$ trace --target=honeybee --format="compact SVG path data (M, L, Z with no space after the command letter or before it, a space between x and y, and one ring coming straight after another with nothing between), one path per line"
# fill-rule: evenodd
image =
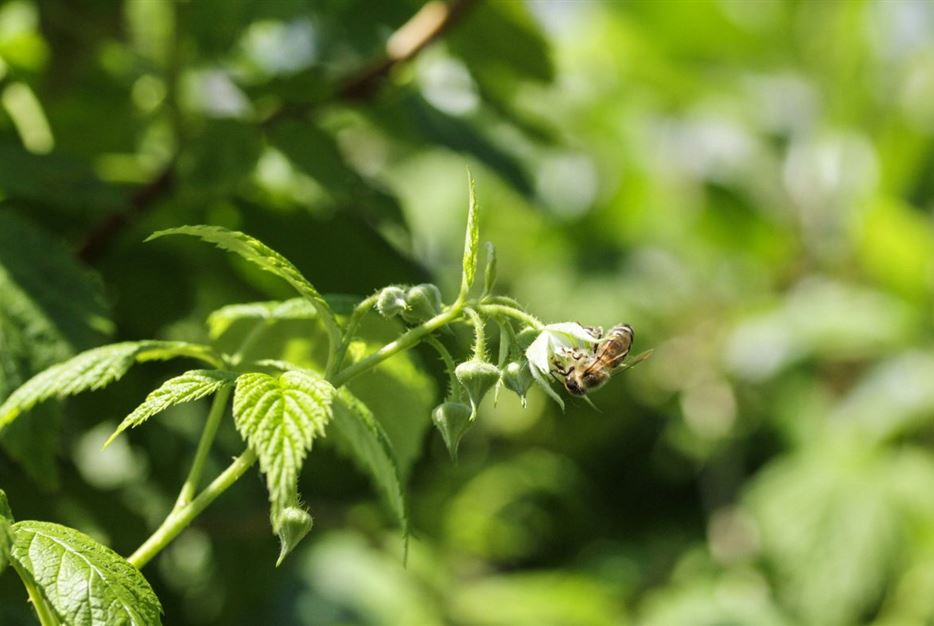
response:
M630 351L634 338L634 330L627 324L615 325L605 336L601 328L586 328L597 340L591 353L576 350L565 353L562 360L554 359L552 373L562 378L564 386L571 395L583 396L605 384L616 372L621 370L623 362ZM639 355L639 361L646 357Z

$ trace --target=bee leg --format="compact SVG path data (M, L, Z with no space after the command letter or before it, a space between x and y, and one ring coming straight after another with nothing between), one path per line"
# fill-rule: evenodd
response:
M581 327L596 339L601 339L604 333L603 328L599 326L586 326L578 322L577 322Z

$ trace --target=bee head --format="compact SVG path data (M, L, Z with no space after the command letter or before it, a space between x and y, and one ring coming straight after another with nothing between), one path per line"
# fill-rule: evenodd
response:
M582 396L586 394L586 390L573 378L570 377L566 379L565 384L567 391L573 395Z

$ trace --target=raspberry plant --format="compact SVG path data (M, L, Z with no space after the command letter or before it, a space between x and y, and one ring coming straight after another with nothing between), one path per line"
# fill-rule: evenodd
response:
M249 235L214 226L185 226L156 232L148 240L184 234L212 243L287 281L301 296L292 300L226 306L210 315L208 324L215 339L239 319L254 319L255 325L235 354L221 354L213 345L151 340L118 343L91 349L39 373L16 390L0 407L0 430L41 402L102 388L118 380L137 362L183 358L196 360L203 366L168 379L121 422L105 446L129 429L138 427L171 406L209 396L214 397L189 469L174 506L159 527L126 559L75 529L43 521L15 521L5 495L0 489L0 571L8 565L21 577L41 625L160 624L161 605L140 570L185 529L201 512L257 463L264 478L269 498L271 527L281 543L278 565L312 528L312 517L302 504L297 485L302 466L316 439L335 435L370 475L407 537L408 519L402 482L390 440L369 408L344 385L395 355L425 341L437 351L450 377L445 400L433 410L432 419L454 459L462 436L477 416L479 401L494 387L518 394L522 400L535 379L560 403L546 379L548 355L539 357L545 365L530 364L525 352L538 336L548 345L567 345L566 323L546 327L513 300L493 294L496 270L494 248L488 243L482 286L475 287L480 247L475 182L468 174L470 192L461 286L453 302L444 304L436 285L389 286L355 304L347 315L339 315L329 298L323 295L285 258ZM320 372L283 361L246 361L245 352L275 320L310 318L319 320L327 336L327 358ZM219 427L231 403L233 421L246 447L221 473L203 485L204 466ZM364 317L372 314L401 319L405 329L397 338L369 353L352 355L350 348ZM458 363L438 333L453 324L467 324L474 334L470 353ZM487 327L499 328L498 357L494 364L488 353Z

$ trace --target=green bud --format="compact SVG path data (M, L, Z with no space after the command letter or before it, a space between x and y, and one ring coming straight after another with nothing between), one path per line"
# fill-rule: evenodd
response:
M438 288L432 284L421 284L409 288L405 295L406 308L402 313L402 317L408 324L419 324L433 317L441 312L442 304L441 294Z
M432 421L441 433L452 460L456 462L458 449L460 440L471 424L474 416L470 406L460 402L453 402L449 401L437 406L432 413Z
M381 290L377 299L376 308L383 317L390 318L403 313L406 309L405 291L401 288L397 286L388 286Z
M491 363L474 359L459 364L455 369L455 375L468 394L473 411L476 412L478 406L485 395L500 378L500 370Z
M276 522L276 533L279 537L281 545L279 556L276 563L276 567L280 566L286 557L301 541L310 531L313 525L313 519L307 511L298 506L289 506L281 511Z
M526 407L526 394L533 381L531 370L527 360L523 359L522 361L511 362L503 369L502 380L504 385L519 396L522 406Z

